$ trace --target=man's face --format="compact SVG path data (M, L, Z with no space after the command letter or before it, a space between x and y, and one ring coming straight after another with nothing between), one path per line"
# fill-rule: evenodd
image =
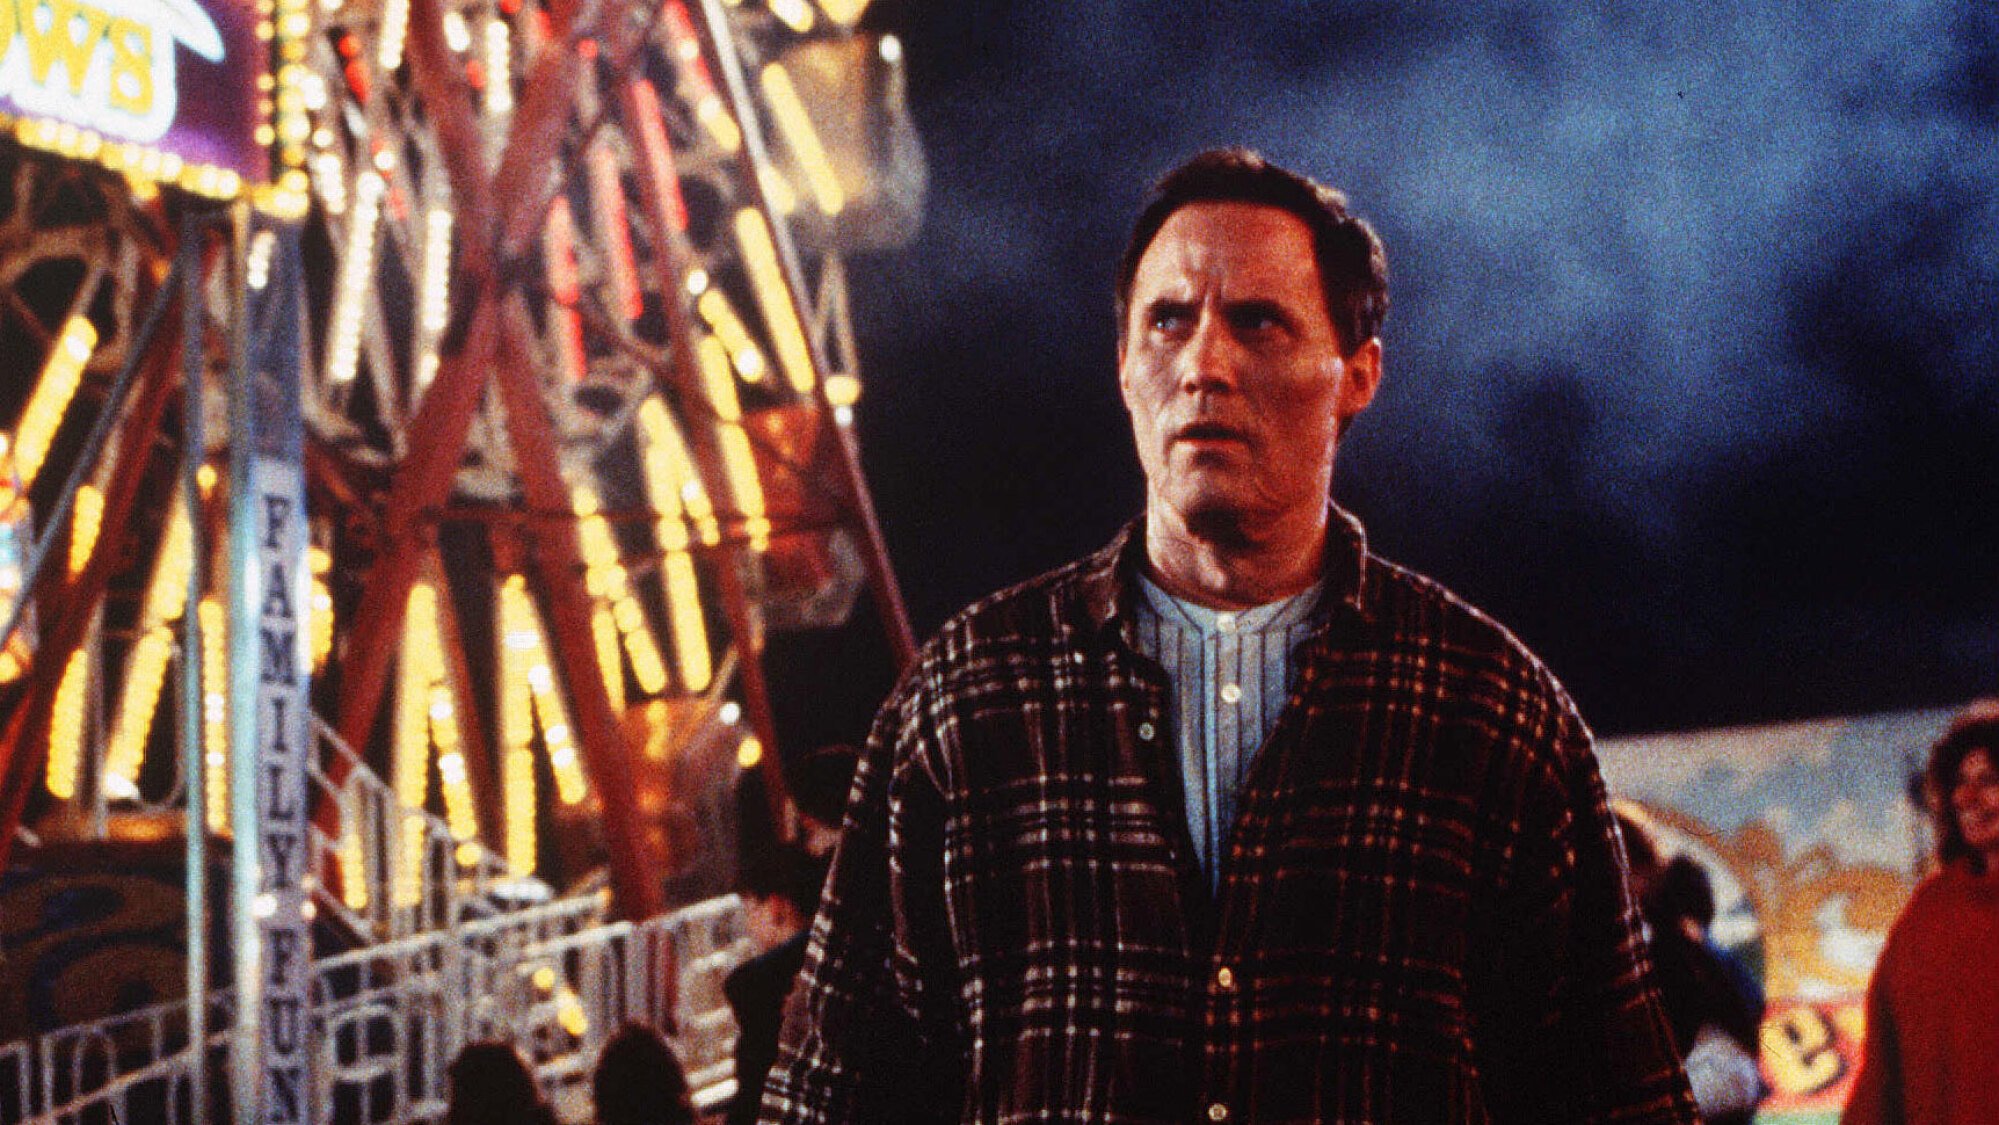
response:
M797 933L805 923L796 907L782 895L753 895L746 895L746 926L754 946L760 951L766 951L781 945Z
M1999 851L1999 773L1988 750L1978 749L1968 754L1960 765L1955 783L1947 795L1966 844L1974 851L1990 855Z
M1142 255L1135 272L1120 347L1120 385L1148 486L1148 507L1165 507L1197 536L1250 539L1288 517L1317 519L1328 501L1338 428L1371 400L1380 373L1380 344L1369 339L1344 358L1325 303L1308 226L1298 217L1275 207L1237 202L1201 202L1173 212Z

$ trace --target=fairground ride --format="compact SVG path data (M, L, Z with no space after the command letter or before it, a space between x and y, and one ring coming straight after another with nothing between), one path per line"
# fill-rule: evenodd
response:
M0 365L0 630L0 1121L428 1121L441 1113L446 1061L470 1039L513 1039L557 1094L584 1080L598 1045L625 1018L665 1027L709 1097L728 1087L727 1018L715 981L745 950L730 884L737 775L755 770L779 834L791 819L763 647L770 633L848 622L864 593L894 661L908 659L911 636L860 471L851 421L861 387L842 255L906 240L922 207L923 165L904 107L899 41L869 26L864 0L18 0L0 12Z

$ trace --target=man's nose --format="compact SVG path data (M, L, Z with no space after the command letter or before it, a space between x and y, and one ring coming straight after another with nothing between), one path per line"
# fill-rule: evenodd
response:
M1198 314L1194 329L1180 355L1180 384L1182 390L1191 393L1232 389L1238 384L1241 371L1242 349L1219 310L1204 307Z

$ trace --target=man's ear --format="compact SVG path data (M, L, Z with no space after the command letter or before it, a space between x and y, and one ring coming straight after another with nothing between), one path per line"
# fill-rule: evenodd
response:
M1343 423L1348 422L1373 401L1382 375L1382 344L1379 337L1371 337L1345 358L1341 386L1336 404L1336 413Z

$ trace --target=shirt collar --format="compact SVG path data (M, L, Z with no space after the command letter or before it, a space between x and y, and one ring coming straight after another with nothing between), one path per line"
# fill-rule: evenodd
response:
M1286 629L1316 614L1324 587L1321 581L1296 594L1250 608L1229 611L1213 609L1171 594L1141 571L1136 577L1142 596L1133 600L1134 607L1161 620L1205 636L1226 633L1245 635Z
M1137 599L1144 596L1138 582L1146 560L1143 516L1128 522L1105 547L1082 560L1077 573L1077 606L1085 623L1094 631L1131 621ZM1322 605L1336 611L1344 610L1364 620L1369 616L1364 595L1370 574L1365 530L1357 518L1336 504L1330 504L1324 560ZM1325 614L1328 621L1339 614Z

